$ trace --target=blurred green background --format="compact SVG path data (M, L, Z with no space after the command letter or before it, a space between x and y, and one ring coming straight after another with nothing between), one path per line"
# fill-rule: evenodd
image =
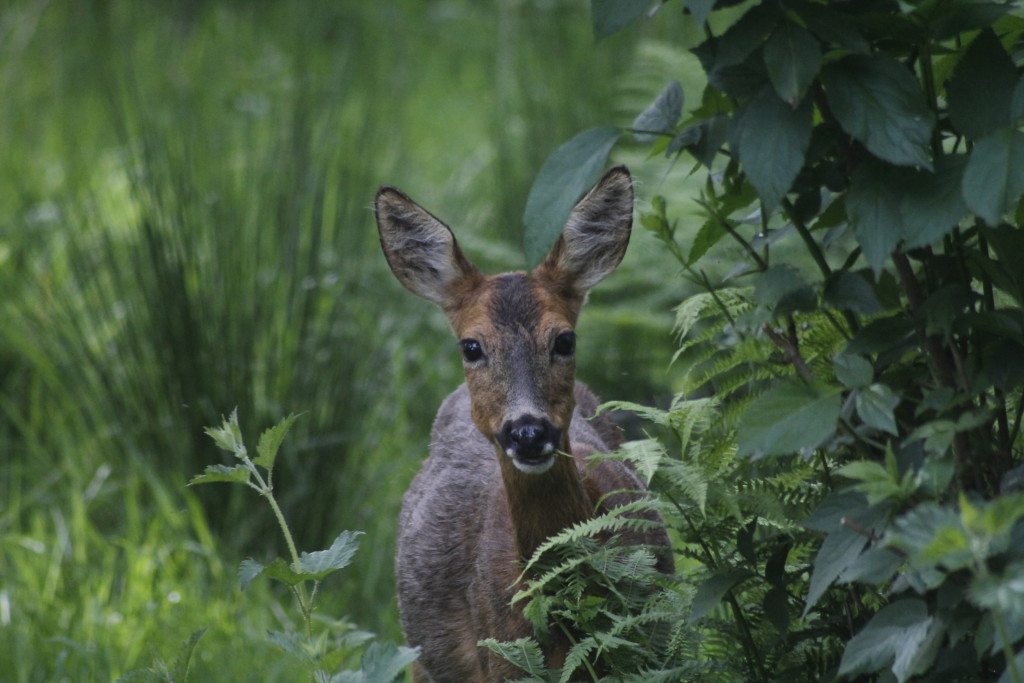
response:
M226 457L202 431L237 406L247 441L288 413L302 413L278 460L277 493L302 550L320 549L345 528L366 531L354 565L324 586L322 613L399 640L392 574L394 531L402 492L426 453L430 423L441 398L462 378L458 354L440 313L400 288L379 253L371 206L378 185L396 184L453 227L466 251L486 270L521 267L521 217L530 185L545 158L560 144L591 125L627 125L690 57L663 40L681 30L672 17L641 23L610 39L594 43L585 0L291 1L7 0L0 12L0 670L3 681L110 680L173 650L197 628L210 627L197 652L195 680L290 680L288 657L265 645L264 634L293 620L288 596L259 581L240 594L235 569L245 556L265 561L285 553L270 511L251 491L229 486L184 487L191 476ZM655 403L670 395L671 307L683 295L674 265L639 228L622 269L595 291L580 326L580 375L605 397ZM665 187L670 168L626 144L614 154L637 171L640 208Z

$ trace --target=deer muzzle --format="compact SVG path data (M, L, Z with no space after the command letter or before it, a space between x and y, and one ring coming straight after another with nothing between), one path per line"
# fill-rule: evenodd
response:
M514 420L506 421L499 433L495 437L500 447L512 460L514 465L521 471L531 474L540 474L547 471L553 465L555 454L561 439L561 429L555 426L548 419L530 415L525 415Z

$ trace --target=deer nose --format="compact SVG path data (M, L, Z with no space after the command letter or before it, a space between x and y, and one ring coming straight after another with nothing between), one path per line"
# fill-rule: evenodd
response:
M521 470L534 473L544 471L550 467L561 436L561 430L550 423L547 419L529 415L511 421L507 421L497 435L497 441L507 455L511 457L515 465Z

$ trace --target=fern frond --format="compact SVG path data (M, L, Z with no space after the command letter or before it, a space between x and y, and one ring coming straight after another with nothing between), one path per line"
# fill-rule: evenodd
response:
M477 645L487 647L491 652L511 663L515 666L539 680L545 680L546 669L542 652L538 643L533 638L522 638L509 642L500 642L493 638L481 640Z
M528 573L548 551L560 545L571 544L585 538L620 532L626 529L645 530L659 527L662 523L651 519L628 517L630 513L642 513L649 510L652 504L651 500L639 499L612 509L602 514L576 524L550 537L539 546L525 566L523 573Z

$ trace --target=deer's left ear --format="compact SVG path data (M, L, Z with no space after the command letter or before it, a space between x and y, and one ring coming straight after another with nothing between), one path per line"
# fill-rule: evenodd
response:
M574 207L559 239L537 272L561 281L582 296L617 267L625 254L631 233L634 199L631 176L625 166L617 166L608 171L601 179Z

